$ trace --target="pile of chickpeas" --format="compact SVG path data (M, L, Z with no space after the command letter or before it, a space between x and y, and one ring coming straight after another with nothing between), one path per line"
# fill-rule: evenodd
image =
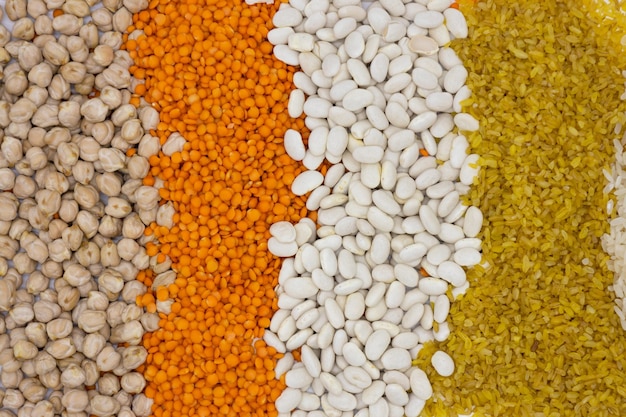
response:
M156 274L171 274L170 259L160 262L146 253L145 244L154 239L143 232L148 224L171 225L173 211L171 205L159 205L159 183L145 186L143 180L150 168L149 158L161 150L160 140L151 134L159 122L158 112L132 93L138 82L128 73L133 59L121 48L124 32L132 22L132 15L148 6L147 0L6 0L5 13L13 23L12 29L0 26L0 168L0 417L105 416L149 416L152 403L142 392L147 381L137 370L149 354L141 344L143 334L158 329L158 312L147 312L136 304L135 299L146 292L147 286L135 279L139 271L152 268ZM168 146L180 149L183 143L173 139Z

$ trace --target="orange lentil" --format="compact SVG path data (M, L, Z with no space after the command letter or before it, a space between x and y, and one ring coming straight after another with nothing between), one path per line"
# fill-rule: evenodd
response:
M133 103L138 103L140 95L160 112L160 121L156 130L151 132L163 144L172 132L179 132L187 141L181 151L168 156L161 153L149 158L151 169L143 184L154 185L158 177L164 183L159 192L161 204L170 201L176 209L171 230L154 224L146 229L145 235L155 237L159 242L146 244L146 253L162 262L168 255L177 274L176 282L139 297L137 302L151 310L156 309L156 303L172 299L170 314L160 313L160 329L143 337L143 343L150 353L142 370L148 382L145 394L154 400L153 416L274 416L278 414L273 404L284 388L284 378L276 380L274 370L276 361L283 356L262 341L263 332L277 308L275 291L281 262L266 250L270 224L283 220L294 222L307 215L305 200L290 193L291 183L303 168L286 155L282 142L285 131L291 128L302 132L307 139L303 119L290 120L285 104L292 89L293 70L275 59L267 35L279 4L248 6L241 0L151 0L148 9L133 16L133 28L142 30L144 34L133 40L126 39L124 47L135 61L129 71L144 82L136 87ZM154 278L153 272L141 271L139 279L149 286Z

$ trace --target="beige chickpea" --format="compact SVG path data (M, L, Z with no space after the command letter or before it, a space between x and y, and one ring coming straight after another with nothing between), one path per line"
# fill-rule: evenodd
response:
M45 14L39 16L35 19L34 26L35 31L39 36L44 35L53 35L54 31L52 24L52 19Z
M56 319L61 313L61 308L59 305L49 301L43 300L38 300L33 306L33 310L36 318L38 322L44 323L48 323Z
M152 405L154 401L145 396L142 392L134 397L132 404L132 409L136 417L148 417L151 413Z
M63 275L63 279L71 285L71 286L76 287L86 284L90 280L92 279L91 275L81 264L75 263L67 266Z
M48 340L46 332L46 327L44 323L34 322L30 323L26 326L25 332L29 342L33 344L36 348L43 348ZM35 355L35 357L38 353L38 350Z
M135 302L137 296L144 294L147 290L146 286L142 283L135 280L133 280L126 283L122 291L122 300L128 303L132 303Z
M60 208L58 213L61 220L65 221L65 222L69 223L75 220L77 215L79 211L78 203L73 200L62 199Z
M7 127L11 122L11 121L9 117L9 112L11 108L11 106L8 102L4 100L0 100L0 126L3 127Z
M148 351L142 346L128 346L124 351L122 355L122 363L126 369L133 371L132 370L136 369L143 364L148 356Z
M36 64L30 71L28 75L28 80L39 87L46 88L50 85L52 79L53 73L51 68L48 63L42 62L43 63Z
M103 417L112 415L116 415L120 410L121 406L118 401L113 398L109 396L100 395L96 395L91 399L90 404L91 415L92 414L98 417Z
M106 195L110 197L115 197L119 195L123 188L121 179L119 175L115 173L111 172L104 172L106 173L96 175L96 184L99 191Z
M74 195L75 199L81 208L88 209L94 206L100 199L98 191L93 186L89 185L83 185L79 183L75 185L74 191Z
M122 316L122 321L125 323L129 323L134 321L138 321L144 313L143 308L138 306L135 304L128 304L124 309Z
M15 184L15 178L16 178L15 174L11 169L7 168L0 168L0 190L4 191L9 190L14 188Z
M9 42L11 38L11 34L8 28L6 28L3 24L0 30L0 46L3 47Z
M13 283L16 289L17 289L15 293L16 301L22 297L22 291L20 291L23 283L23 275L15 268L9 268L5 274L4 279L9 281Z
M134 195L137 206L140 210L150 210L157 207L158 203L160 199L159 193L157 188L150 186L141 186L135 190Z
M83 79L79 82L74 85L76 92L81 95L86 96L90 94L93 90L95 83L95 77L93 74L87 73Z
M6 14L10 20L15 21L19 19L27 16L26 1L22 0L6 0L5 5L4 4Z
M3 47L0 47L0 64L2 64L3 65L8 63L11 59L11 57L7 50Z
M85 381L86 377L84 372L79 365L71 363L61 372L61 383L67 388L71 389L80 387Z
M62 9L65 12L82 18L90 15L90 6L85 1L81 0L66 0L62 8Z
M95 360L97 356L102 350L106 345L107 341L105 337L98 333L91 333L86 335L83 344L83 354L88 358Z
M76 84L81 83L84 79L87 73L86 68L84 64L80 62L71 61L60 67L59 72L68 83L72 84Z
M107 172L114 172L119 170L123 168L125 164L126 159L126 155L121 150L112 148L101 148L98 152L99 161L102 165L102 169Z
M129 10L122 6L114 15L112 20L113 30L120 32L126 32L126 29L132 24L132 20L133 14Z
M62 412L63 408L61 401L62 395L63 395L62 391L57 390L52 392L51 392L48 398L49 402L52 404L53 408L55 414L59 414Z
M121 363L122 359L121 355L110 345L106 345L98 355L96 359L96 363L101 372L105 372L110 371L114 369Z
M113 137L110 144L111 148L113 148L120 151L125 154L132 146L131 144L123 139L119 130Z
M21 365L19 361L15 357L12 348L8 348L0 352L0 366L2 366L3 372L16 372L20 369Z
M91 291L93 291L97 290L97 285L95 281L91 280L85 284L78 287L79 292L81 296L81 298L86 299L86 298ZM89 271L91 275L95 275L94 274L91 268L88 268Z
M18 326L24 325L33 320L34 316L34 313L32 305L25 303L16 303L13 307L9 312L10 317L15 321Z
M34 103L38 107L44 105L48 99L48 92L46 88L35 85L31 85L24 93L23 97L29 100ZM28 136L30 139L30 130Z
M8 162L12 165L18 162L23 156L23 150L21 141L13 137L5 136L0 148L4 156Z
M34 38L35 34L33 21L29 18L24 17L20 19L14 23L12 31L13 38L20 39L29 41Z
M107 84L119 89L129 88L130 84L130 75L129 70L114 62L107 67L102 73L103 78ZM120 35L115 35L116 41L108 45L115 49L119 48L117 40ZM101 38L102 41L106 41L106 35L113 32L109 32Z
M122 93L117 89L107 85L102 90L100 95L100 99L111 109L116 109L121 106L122 102ZM113 122L108 121L109 124Z
M77 183L81 185L85 185L89 184L95 175L95 171L92 163L80 160L78 160L72 167L72 174Z
M143 129L141 126L141 123L139 119L129 119L123 123L121 130L121 137L127 142L131 144L135 144L139 143L144 134Z
M32 232L26 232L21 235L20 241L20 245L23 247L30 258L42 264L48 257L48 252L47 245Z
M62 264L51 260L47 260L41 267L41 271L43 275L49 278L55 278L61 275L62 273Z
M61 194L57 190L65 188L63 187L49 187L52 189L42 189L36 192L35 197L38 207L41 211L47 215L52 215L58 212L61 206Z
M76 219L76 223L88 239L93 237L97 232L99 226L99 222L97 217L93 214L85 210L81 210L77 215Z
M29 177L22 175L18 175L15 181L15 184L13 188L13 191L16 197L20 198L24 198L33 197L37 189L36 183Z
M84 242L75 253L75 258L82 266L86 267L100 262L100 248L93 242Z
M55 413L53 403L47 400L43 400L35 404L31 412L31 416L50 417L54 417Z
M141 316L140 321L146 332L152 332L156 331L159 327L159 323L160 319L157 313L145 313Z
M67 358L71 356L76 352L76 348L73 343L72 339L69 336L64 338L60 339L49 342L46 346L45 350L52 356L56 359L63 359Z
M10 229L11 229L13 222L7 221L0 221L0 234L4 235L8 234Z
M3 407L17 409L21 408L24 403L25 399L20 390L16 389L7 389L2 403Z
M56 40L55 35L54 37L52 33L39 35L31 42L41 49L46 43L51 42L56 42Z
M115 126L120 127L126 122L132 119L137 119L137 110L133 105L129 104L124 104L117 108L111 115L111 120Z
M99 153L101 148L99 143L94 139L90 137L84 137L79 141L80 158L85 161L94 162L98 161Z
M118 197L110 197L105 208L105 213L113 217L121 219L125 217L132 212L132 208L129 202L125 199Z
M65 229L62 233L62 239L65 244L69 249L73 251L77 251L81 247L84 234L79 225L75 224Z
M34 103L27 99L21 98L16 101L11 108L9 112L9 117L13 123L24 123L30 120L34 114L38 107Z
M22 380L19 385L19 388L23 395L26 400L32 403L36 403L43 400L47 394L47 390L36 378L30 377Z
M112 396L116 394L120 389L120 383L118 377L110 373L105 373L107 374L102 375L98 382L97 386L99 393L103 395Z
M87 69L87 72L93 75L96 75L94 82L95 88L101 91L106 86L106 82L103 77L101 73L106 68L96 63L93 56L93 53L90 53L84 63Z
M104 67L108 67L113 62L114 56L114 49L110 46L105 44L101 44L94 48L92 57L94 62L98 65Z
M69 249L65 243L62 239L56 239L48 244L48 251L49 257L52 261L57 262L62 262L70 259L72 255L71 251Z
M26 283L26 289L32 294L38 295L39 294L47 289L49 285L49 279L43 275L40 271L35 271L30 274Z
M113 29L112 24L112 13L104 7L99 9L95 10L91 13L92 20L101 32L109 31Z
M79 413L84 411L88 407L89 403L89 398L86 390L82 389L72 389L65 391L65 392L62 398L62 403L68 413Z
M27 291L23 288L19 288L16 292L16 302L25 303L32 305L34 302L34 296ZM20 329L19 331L23 333L24 329Z
M133 64L134 66L134 61L131 57L128 51L120 49L116 49L114 62L126 69L129 69Z
M119 402L122 407L117 415L119 416L123 408L129 408L132 404L133 395L128 393L121 389L112 396ZM127 370L121 367L119 367L113 371L113 374L120 377L128 372Z
M151 106L146 105L139 107L138 114L139 118L141 121L143 129L147 131L156 129L159 122L159 115L157 110Z
M139 143L138 147L137 154L146 158L149 158L150 156L157 155L161 148L161 146L158 138L149 134L145 134Z
M91 98L81 105L80 111L85 120L94 123L100 122L104 121L107 115L109 110L107 106L98 98Z
M117 243L118 249L118 253L121 259L128 261L131 261L135 255L139 252L140 247L138 243L133 239L123 238Z
M64 318L59 318L52 320L46 324L46 332L48 336L52 341L62 339L68 337L73 329L73 324L71 320Z
M44 104L37 109L32 118L32 124L38 127L45 128L52 127L59 124L58 115L59 110L57 105L49 104Z
M52 19L52 26L54 30L64 35L70 36L79 34L83 21L83 19L68 13L66 13L61 15L57 16ZM63 65L61 64L54 64L57 65Z
M115 294L117 299L117 297L124 287L124 280L120 273L109 268L106 268L103 272L98 278L98 289L102 292L106 294Z
M26 76L25 72L20 70L10 74L6 76L6 69L5 71L4 88L7 93L18 96L24 92L28 86L28 80Z
M50 372L56 368L56 361L51 355L46 352L42 350L38 354L34 360L35 364L35 370L38 375L42 375Z
M27 340L19 340L13 347L14 355L16 359L21 361L33 359L38 354L38 349L36 345L31 342Z
M48 92L50 97L56 100L65 100L69 99L71 92L71 87L70 85L61 74L55 74L52 79L48 88Z
M67 41L67 48L71 58L75 62L84 62L87 58L89 54L89 50L86 45L84 40L78 36L70 36Z
M126 283L135 281L135 279L139 271L139 269L135 267L132 263L128 261L122 260L119 264L110 268L111 269L119 273L125 281Z
M59 124L70 129L74 129L78 127L80 122L80 106L78 103L71 101L64 101L59 104L58 111L58 116Z
M15 297L15 285L11 281L4 279L0 279L0 311L9 311L14 303Z
M77 325L83 330L88 333L94 333L98 331L107 324L106 321L106 313L103 311L87 310L78 316Z
M105 311L109 305L109 301L105 294L99 291L94 290L89 293L87 301L87 307L92 310L101 311Z
M69 227L67 223L61 219L54 219L50 222L48 231L49 235L50 242L54 240L62 237L62 231Z
M17 388L24 377L22 372L18 370L19 371L5 371L3 368L3 372L0 375L0 383L5 387L3 388L12 389Z
M59 43L50 41L45 44L42 51L43 57L49 62L54 65L59 66L65 65L70 60L69 53L66 48ZM53 19L53 27L57 30L61 31L55 27L55 21L62 17L68 17L71 15L62 15ZM66 34L73 35L74 30L66 31Z
M121 377L120 384L122 389L128 393L133 394L137 394L143 391L146 385L146 381L142 374L135 372L129 372Z
M69 188L69 182L68 178L60 173L50 169L48 173L43 180L43 187L51 191L61 194L65 193Z
M44 168L47 164L47 156L40 147L34 146L26 150L26 157L30 164L33 169L38 170Z
M30 120L22 123L15 122L11 122L4 131L5 137L13 137L22 141L26 140L28 136L28 132L32 125L31 126ZM15 168L17 169L21 161L15 161ZM33 175L32 169L29 173L24 173L24 175ZM23 168L27 168L28 171L29 166L23 166Z
M121 234L122 228L122 220L105 214L101 220L98 230L98 233L104 237L112 239L117 237Z
M122 228L122 233L123 237L133 239L138 239L143 233L145 229L145 225L144 224L139 217L138 213L132 213L124 218Z
M37 265L36 261L32 260L25 252L20 252L13 257L13 261L16 271L21 274L31 273L36 269Z
M115 343L127 343L131 345L136 345L140 344L144 333L145 333L143 328L141 324L138 320L134 320L127 323L117 326L112 329L110 342Z
M121 0L103 0L102 3L104 7L108 10L113 13L117 11L123 5L123 1Z
M60 377L60 371L55 368L50 372L39 376L40 382L46 387L52 390L58 390L62 388Z
M41 51L34 43L27 43L18 51L18 61L22 69L26 71L31 71L33 67L43 62L43 56ZM32 21L27 18L19 21L13 29L14 37L16 32L20 32L20 36L29 37L31 38L26 40L32 39L34 32Z
M42 15L45 15L48 11L46 4L43 0L29 0L27 3L27 13L31 18L36 18Z

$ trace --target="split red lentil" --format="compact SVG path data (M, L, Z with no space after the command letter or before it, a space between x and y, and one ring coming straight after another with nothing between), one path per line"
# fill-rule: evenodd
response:
M155 236L160 244L147 246L148 255L171 258L177 277L174 283L138 298L138 303L155 312L157 301L174 300L169 315L161 313L160 330L145 336L144 345L150 353L142 370L148 382L145 394L155 400L152 414L158 417L226 415L231 416L277 416L273 403L284 387L284 381L275 380L274 365L280 355L260 339L276 307L275 287L281 262L267 251L268 225L281 220L295 222L308 214L303 199L295 197L288 189L301 168L285 154L282 140L286 129L304 130L303 119L291 120L285 108L292 85L293 71L272 57L272 45L265 39L278 4L265 6L247 6L240 0L152 0L147 9L135 15L128 31L141 30L144 34L135 39L125 39L125 46L136 63L131 68L132 76L145 81L134 90L160 111L160 122L155 133L163 144L171 133L178 132L188 140L182 151L167 156L162 153L150 159L151 169L144 182L153 185L158 177L164 184L160 191L162 203L172 202L176 210L171 229L154 224L145 232ZM139 277L150 287L154 278L151 272L143 271Z

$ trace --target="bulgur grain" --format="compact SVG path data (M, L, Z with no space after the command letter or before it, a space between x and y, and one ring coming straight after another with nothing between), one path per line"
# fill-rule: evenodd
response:
M480 121L481 130L468 136L472 152L482 155L480 176L469 194L469 201L484 212L483 245L485 268L477 267L467 273L471 290L451 307L451 337L440 347L452 356L458 368L452 378L442 378L429 369L436 400L426 406L425 415L455 415L473 410L474 415L556 416L560 415L605 416L626 414L625 392L626 374L623 365L626 342L613 308L612 275L607 268L608 257L601 249L600 238L608 229L603 172L613 158L614 129L626 107L620 99L624 82L620 70L626 67L626 56L620 43L625 23L615 5L593 1L517 1L487 0L473 6L461 5L471 31L468 39L451 43L470 72L467 82L473 98L464 103L464 110ZM437 347L428 344L418 355L417 365L425 365Z

